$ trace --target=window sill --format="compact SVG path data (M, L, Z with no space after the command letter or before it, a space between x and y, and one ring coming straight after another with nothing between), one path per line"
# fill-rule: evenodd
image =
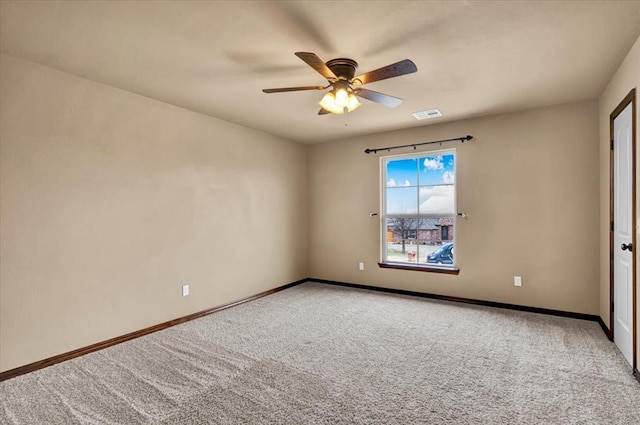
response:
M411 265L396 263L387 263L379 262L378 265L381 268L405 270L424 272L438 273L445 274L458 275L460 270L457 268L448 268L432 266L422 265Z

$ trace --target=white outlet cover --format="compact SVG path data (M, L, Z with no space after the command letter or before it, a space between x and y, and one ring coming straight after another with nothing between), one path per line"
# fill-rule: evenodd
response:
M188 296L189 294L189 285L183 285L182 288L182 296Z
M522 277L520 276L514 276L514 285L517 286L522 286Z
M364 262L359 262L359 270L364 270Z

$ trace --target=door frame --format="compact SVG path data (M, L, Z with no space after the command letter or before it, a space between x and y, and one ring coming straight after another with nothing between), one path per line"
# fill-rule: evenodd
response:
M613 228L614 212L614 189L615 161L613 148L614 138L614 120L630 103L632 106L632 118L631 122L632 128L631 153L632 157L631 184L632 200L632 243L633 245L632 266L632 366L635 372L637 369L637 318L636 293L637 289L636 274L636 260L637 254L636 235L637 231L636 226L636 135L637 131L636 122L636 90L634 87L625 97L612 112L609 120L611 149L610 150L610 215L609 219L610 227L610 241L609 246L610 260L609 264L610 272L610 300L609 304L610 316L610 327L608 337L612 342L614 339L615 325L614 308L614 301L615 297L614 290L614 232Z

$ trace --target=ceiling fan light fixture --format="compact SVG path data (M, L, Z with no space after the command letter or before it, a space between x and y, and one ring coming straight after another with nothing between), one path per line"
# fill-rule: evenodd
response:
M338 114L343 114L346 112L350 112L356 109L360 106L360 103L353 93L342 88L341 88L327 92L319 103L320 106L325 110L331 113Z

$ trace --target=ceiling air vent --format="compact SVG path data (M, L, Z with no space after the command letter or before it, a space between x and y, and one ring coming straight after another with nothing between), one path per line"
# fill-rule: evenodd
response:
M431 118L441 117L443 116L441 112L437 109L431 109L427 110L416 112L411 115L418 120L430 119Z

